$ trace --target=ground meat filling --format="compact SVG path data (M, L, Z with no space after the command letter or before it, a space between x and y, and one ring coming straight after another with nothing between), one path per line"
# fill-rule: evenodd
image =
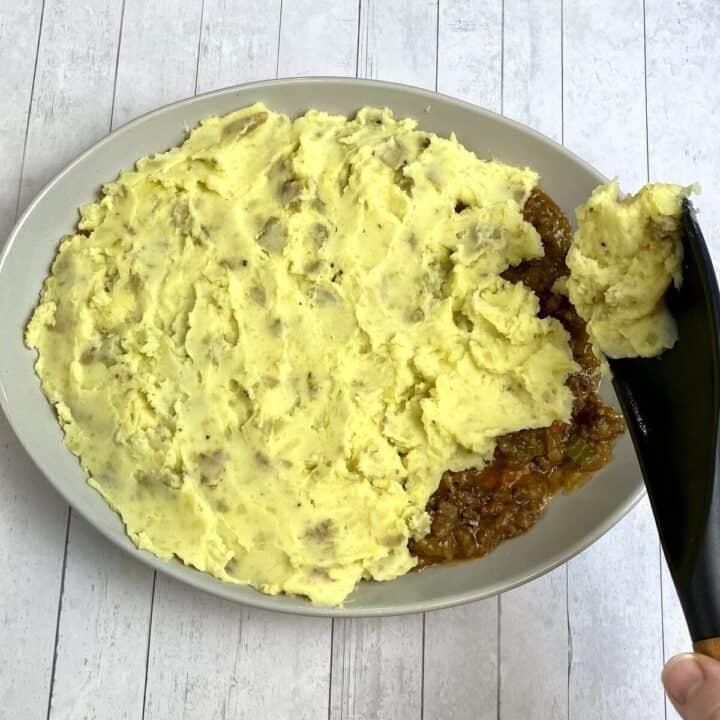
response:
M481 556L491 551L502 541L524 533L537 521L549 500L559 490L570 491L607 463L611 457L613 440L624 428L622 416L603 403L597 392L600 378L598 361L592 351L583 321L566 298L550 291L556 279L568 273L565 258L572 236L569 221L552 199L536 188L525 205L523 217L537 229L544 243L545 256L507 270L502 276L514 282L523 282L537 293L541 301L541 313L559 319L570 335L573 353L582 370L569 377L567 382L575 398L570 423L556 422L547 428L520 431L499 437L493 461L481 471L446 472L427 506L432 522L430 533L420 541L410 541L410 551L419 558L418 567Z

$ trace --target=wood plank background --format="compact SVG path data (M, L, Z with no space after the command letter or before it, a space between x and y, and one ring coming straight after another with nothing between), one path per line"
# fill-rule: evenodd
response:
M525 719L676 718L663 696L658 676L664 659L689 645L646 501L584 554L541 579L498 597L459 608L403 618L335 620L295 618L246 609L191 590L127 558L71 512L37 472L0 415L0 705L4 717L21 719L190 718ZM720 262L720 85L716 78L720 60L720 4L713 0L449 0L27 0L0 0L0 237L46 181L79 152L117 126L158 105L223 86L277 76L326 74L396 80L457 96L517 119L560 141L633 190L648 180L701 181L700 216L715 259Z

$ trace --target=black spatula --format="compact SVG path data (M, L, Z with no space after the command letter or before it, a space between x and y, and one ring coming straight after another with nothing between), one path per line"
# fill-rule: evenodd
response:
M695 650L720 659L720 494L718 440L720 408L720 300L715 272L691 202L686 199L683 206L684 252L682 288L669 290L666 299L678 326L679 338L674 347L656 358L609 360L614 384L639 460L664 551L689 628Z

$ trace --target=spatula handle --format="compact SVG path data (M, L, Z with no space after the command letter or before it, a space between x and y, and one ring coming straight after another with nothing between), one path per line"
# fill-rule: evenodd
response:
M695 652L720 660L720 637L716 637L694 642L693 647Z

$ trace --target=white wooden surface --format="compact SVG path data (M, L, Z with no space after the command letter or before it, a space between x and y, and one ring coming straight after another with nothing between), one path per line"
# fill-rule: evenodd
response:
M663 659L689 645L646 502L605 537L565 567L501 597L451 610L402 618L334 621L292 618L241 608L186 588L123 556L73 514L38 474L0 416L0 716L10 718L199 718L386 718L571 719L675 717L664 700L658 678ZM227 85L275 76L330 74L396 80L455 95L518 119L559 140L632 189L648 180L701 181L706 192L699 201L703 226L720 263L720 88L716 78L720 60L720 4L712 0L369 0L0 0L0 233L3 237L34 194L63 164L114 127L160 104Z

